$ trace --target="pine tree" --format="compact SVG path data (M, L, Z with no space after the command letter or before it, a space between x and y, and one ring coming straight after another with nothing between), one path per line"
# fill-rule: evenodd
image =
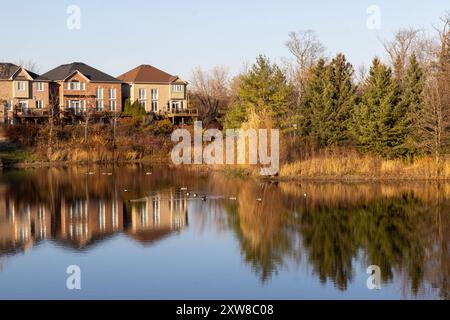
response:
M397 83L392 78L392 72L390 68L380 62L379 58L374 58L365 87L361 102L354 114L353 132L358 143L364 151L372 152L387 157L392 157L392 148L398 144L397 138L393 130L395 123L394 109L398 101L398 90Z
M281 69L275 64L272 64L269 59L261 55L247 73L241 76L238 89L237 94L225 119L225 126L228 128L239 128L242 124L248 120L248 116L251 112L255 112L259 116L271 118L276 126L280 124L282 118L286 112L292 92L292 87L288 84L285 76Z
M342 145L350 139L349 128L349 124L356 99L356 87L352 84L353 68L347 61L343 54L338 54L327 66L322 59L313 70L313 74L307 83L301 109L306 113L304 118L308 120L301 127L306 128L310 136L314 138L319 147Z
M397 140L396 145L391 153L394 156L412 157L419 152L421 138L420 133L420 118L423 113L423 103L424 75L414 53L410 58L406 74L401 87L401 93L399 102L394 110L394 118L395 124L392 131Z

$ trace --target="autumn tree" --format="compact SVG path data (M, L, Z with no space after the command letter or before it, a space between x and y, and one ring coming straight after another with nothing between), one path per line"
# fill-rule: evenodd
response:
M297 91L298 97L301 97L303 92L305 83L310 75L310 70L323 56L325 49L324 45L322 44L313 30L301 30L297 32L290 32L288 36L289 38L285 45L288 49L295 59L295 63L292 69L292 73L291 77Z
M226 109L230 98L230 91L229 87L230 83L229 74L228 70L224 67L218 66L209 71L205 71L199 67L193 70L191 80L191 91L190 104L198 109L200 117L206 125L217 118L218 118L220 111Z
M292 91L292 87L287 82L285 75L282 71L276 64L272 64L270 60L261 54L256 61L245 74L241 75L239 81L236 95L231 104L230 109L225 118L225 126L228 128L240 128L242 124L248 120L250 114L254 114L263 119L270 119L275 126L279 127L286 112Z
M434 66L429 77L426 82L424 91L425 107L421 118L421 132L423 136L424 148L435 156L436 162L440 162L444 154L448 154L450 146L450 13L443 19L444 25L439 32L440 44L440 48L437 62Z

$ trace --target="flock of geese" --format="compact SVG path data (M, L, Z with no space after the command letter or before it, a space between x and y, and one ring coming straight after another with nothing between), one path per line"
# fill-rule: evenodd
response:
M190 198L191 194L193 198L198 198L199 195L197 193L193 193L189 192L187 187L182 187L181 186L180 191L186 191L185 195ZM203 201L206 201L207 199L206 195L204 195L199 198ZM230 197L227 199L232 200L237 200L237 197ZM112 175L112 173L108 172L109 173L103 172L102 175ZM257 203L258 202L262 202L262 198L258 197L260 198L256 198ZM95 174L95 172L88 172L85 174L91 175ZM151 172L146 172L146 175L150 175L153 173ZM304 193L303 196L305 198L307 197L307 193ZM128 192L127 188L123 190L126 192Z

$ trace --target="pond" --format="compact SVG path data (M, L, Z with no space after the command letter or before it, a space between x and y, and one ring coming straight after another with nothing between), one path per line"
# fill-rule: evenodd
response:
M421 299L450 299L450 183L381 183L283 182L236 178L219 173L156 166L128 165L111 167L103 166L4 170L0 175L0 299ZM369 290L367 267L379 265L381 289ZM67 284L69 266L78 266L80 289L70 290Z

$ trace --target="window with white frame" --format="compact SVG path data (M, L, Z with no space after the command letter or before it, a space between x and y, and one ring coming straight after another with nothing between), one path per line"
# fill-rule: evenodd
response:
M70 90L81 90L81 85L80 81L76 80L72 80L70 83Z
M158 89L151 89L151 95L152 101L151 106L152 104L152 110L153 112L157 112L158 110Z
M142 88L139 88L138 92L139 102L145 109L146 106L146 89Z
M178 84L174 84L173 86L172 84L172 91L175 92L183 92L183 85Z
M158 110L158 102L157 100L153 100L152 103L152 112L157 112Z
M103 110L103 88L99 87L97 87L96 90L96 107L97 111L99 111Z
M151 94L152 100L158 100L158 89L151 89Z
M42 109L43 107L43 100L36 100L36 108L38 109Z
M44 83L42 82L37 82L36 85L36 90L39 91L44 91Z
M26 100L19 100L18 102L18 106L22 109L27 109L28 107L28 101Z
M180 110L181 108L181 102L179 101L173 101L172 100L171 105L172 110Z
M117 107L116 98L116 88L110 88L109 91L109 95L110 99L109 103L110 107L110 111L115 112Z
M17 90L20 91L24 91L26 88L26 82L24 81L18 81L17 84Z

